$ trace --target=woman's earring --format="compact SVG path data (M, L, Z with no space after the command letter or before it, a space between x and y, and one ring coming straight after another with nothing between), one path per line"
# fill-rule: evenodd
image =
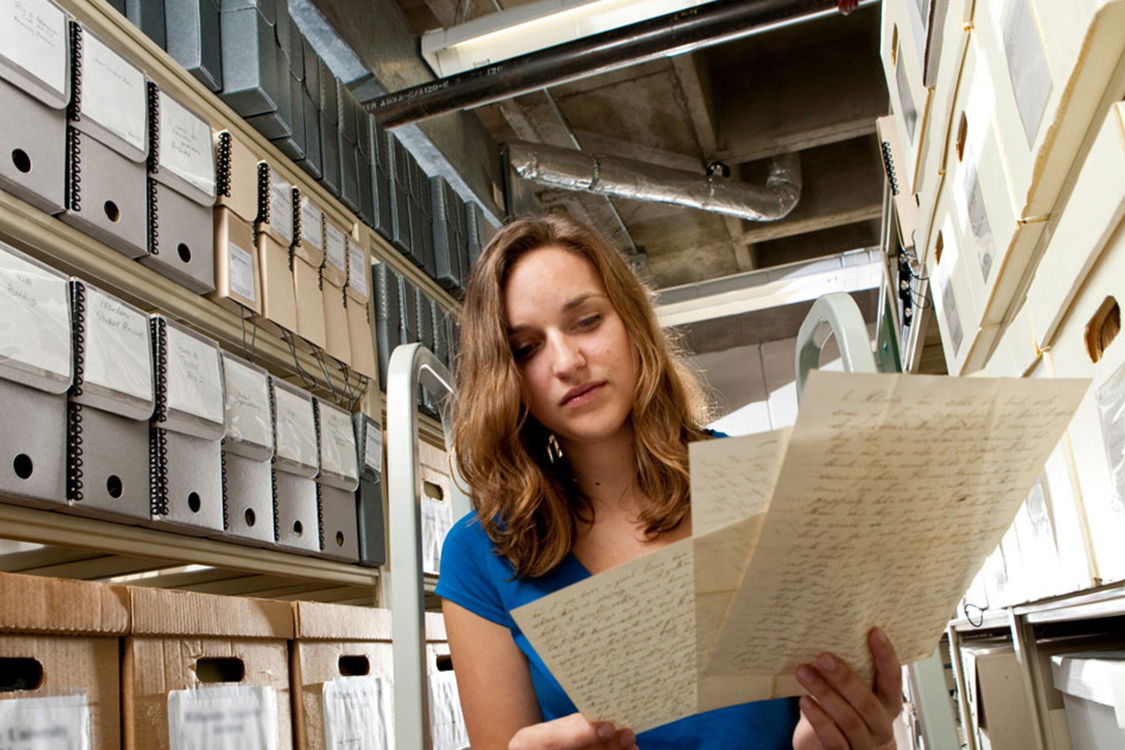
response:
M557 463L562 457L562 451L557 439L553 433L548 435L547 442L547 454L548 458L551 463Z

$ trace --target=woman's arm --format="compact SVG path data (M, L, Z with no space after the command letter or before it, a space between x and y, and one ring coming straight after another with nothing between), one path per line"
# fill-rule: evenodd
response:
M447 600L443 604L443 615L464 717L473 750L616 750L633 747L635 740L632 732L616 730L606 722L590 723L578 714L543 723L526 659L519 650L507 629Z

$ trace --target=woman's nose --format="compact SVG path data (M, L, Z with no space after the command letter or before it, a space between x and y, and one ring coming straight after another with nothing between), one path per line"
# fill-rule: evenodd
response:
M559 376L565 376L582 369L586 363L585 357L579 344L569 337L559 334L551 343L551 347L553 356L552 363L555 374Z

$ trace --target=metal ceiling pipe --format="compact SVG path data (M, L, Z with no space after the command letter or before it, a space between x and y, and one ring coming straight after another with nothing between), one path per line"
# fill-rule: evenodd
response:
M392 128L453 111L484 105L543 88L607 72L647 61L729 41L778 26L804 21L837 12L837 0L717 0L706 4L584 38L365 101L363 105L386 128ZM880 0L863 0L860 5L872 4Z
M694 173L611 156L593 156L582 152L539 144L517 142L506 145L511 166L522 178L558 189L582 192L691 207L754 221L775 221L785 217L797 203L801 192L801 177L799 157L792 153L773 157L765 186Z

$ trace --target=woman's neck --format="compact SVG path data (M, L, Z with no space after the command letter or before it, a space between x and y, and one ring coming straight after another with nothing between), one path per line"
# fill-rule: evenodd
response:
M596 509L604 508L610 510L632 505L640 495L634 486L636 474L636 455L632 425L626 425L614 435L601 441L563 444L564 453L580 489L590 498Z

